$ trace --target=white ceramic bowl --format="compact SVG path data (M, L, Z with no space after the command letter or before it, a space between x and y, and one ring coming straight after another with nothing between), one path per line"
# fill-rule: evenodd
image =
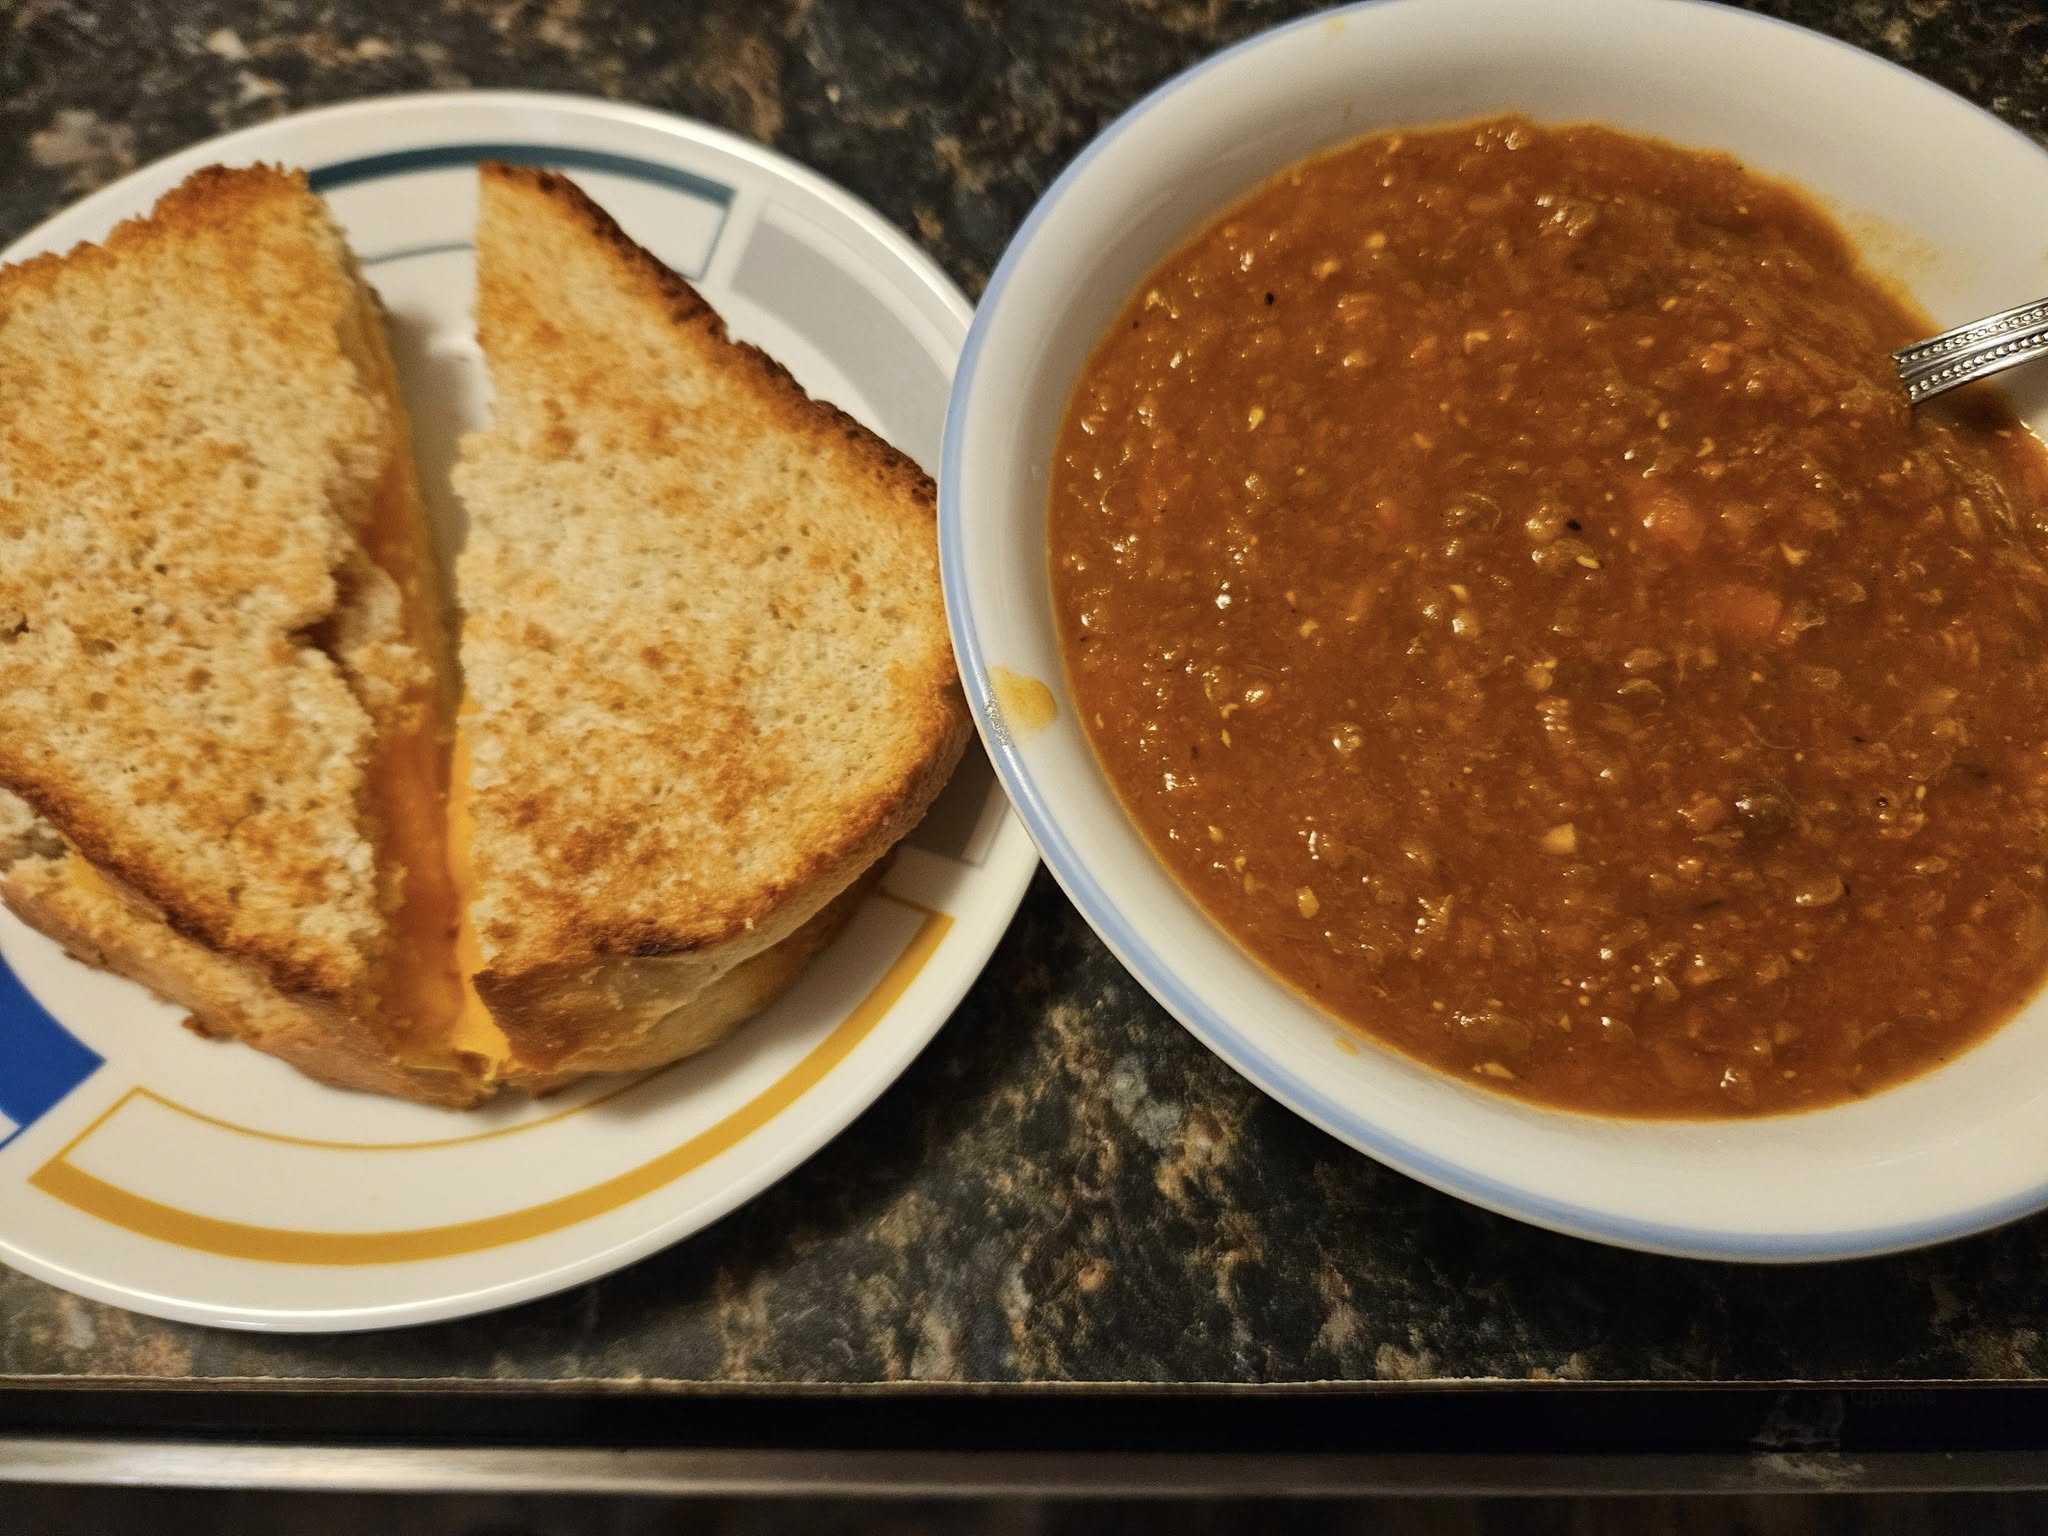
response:
M951 397L940 495L944 573L954 638L977 720L1007 787L1057 879L1124 964L1197 1037L1265 1091L1358 1149L1434 1186L1508 1215L1602 1241L1693 1256L1784 1261L1847 1257L1916 1246L1996 1225L2048 1205L2048 1001L2038 999L2014 1022L1947 1068L1852 1106L1743 1122L1622 1121L1528 1108L1359 1041L1274 980L1210 923L1148 851L1098 770L1069 702L1051 611L1045 532L1048 463L1069 391L1095 340L1140 279L1171 249L1274 170L1315 150L1375 130L1515 110L1549 121L1593 119L1689 145L1720 148L1819 193L1863 240L1867 253L1946 325L2048 293L2048 157L2015 131L1933 85L1846 45L1773 21L1687 0L1382 0L1308 19L1246 42L1167 84L1118 120L1056 181L1011 246L981 303ZM1059 711L1042 729L1005 720L992 667L1049 684ZM2018 374L2015 400L2037 430L2048 424L2048 385Z

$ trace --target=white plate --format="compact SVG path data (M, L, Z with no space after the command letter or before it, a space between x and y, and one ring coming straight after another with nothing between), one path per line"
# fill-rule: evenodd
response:
M1051 188L1006 254L977 311L949 415L941 498L941 549L954 638L983 735L1052 872L1132 973L1200 1039L1272 1096L1374 1157L1466 1200L1546 1226L1617 1244L1697 1256L1785 1262L1876 1253L1960 1236L2048 1206L2048 999L2037 997L2014 1022L1943 1069L1859 1103L1803 1115L1725 1122L1618 1121L1542 1110L1476 1089L1338 1028L1221 935L1143 846L1098 770L1066 696L1046 574L1046 478L1055 433L1080 364L1137 282L1195 229L1274 170L1318 148L1379 129L1517 110L1554 122L1591 118L1684 143L1730 150L1761 171L1802 181L1836 206L1875 263L1913 290L1942 324L1959 322L2048 292L2040 210L2048 205L2048 156L2017 132L1927 82L1840 42L1720 6L1627 0L1390 0L1321 14L1253 40L1172 81L1109 128ZM1046 681L1059 714L1047 729L1012 733L992 679L998 666ZM2037 431L2048 428L2048 372L2007 374L2015 401Z
M591 1081L541 1104L508 1104L463 1114L326 1089L252 1050L200 1041L142 990L76 963L0 912L0 1258L57 1285L138 1311L226 1326L304 1331L377 1328L469 1314L545 1294L613 1270L702 1228L813 1154L891 1083L947 1019L1008 925L1037 860L980 754L975 752L844 936L773 1009L714 1051L652 1075ZM439 528L454 526L445 477L458 433L479 422L488 387L471 329L476 160L538 162L568 172L639 241L699 285L738 334L782 360L810 392L836 402L935 472L949 382L971 311L941 272L873 211L811 172L739 138L668 115L589 100L523 92L397 97L311 112L207 142L130 176L43 225L4 254L9 261L99 238L199 165L267 160L310 170L391 312L394 344Z

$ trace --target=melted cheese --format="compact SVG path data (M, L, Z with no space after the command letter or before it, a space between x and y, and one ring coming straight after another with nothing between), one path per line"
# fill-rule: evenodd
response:
M469 870L468 757L449 690L438 681L415 699L419 723L409 731L387 734L367 770L369 793L387 837L386 855L405 870L401 898L393 919L393 956L380 990L384 1013L402 1031L408 1057L424 1062L443 1060L452 1050L482 1057L488 1070L510 1055L506 1040L475 992L472 980L481 958L468 915L471 881ZM399 588L404 611L404 628L441 678L453 671L416 491L402 458L394 454L363 541L368 552Z
M387 856L404 868L402 899L392 918L392 948L389 968L380 989L387 1019L400 1028L408 1044L432 1051L442 1046L463 1005L464 984L455 953L455 936L460 920L460 903L448 862L445 799L441 786L443 734L440 721L428 716L418 729L385 740L369 770L370 791L387 839Z
M130 904L137 900L96 869L82 854L67 848L58 872L83 894L94 899L109 899Z
M494 1064L502 1063L510 1054L509 1043L476 990L473 977L482 969L481 945L473 919L475 878L472 855L474 824L471 802L471 744L464 720L467 709L458 712L451 761L445 824L448 867L457 904L457 924L454 939L454 958L463 989L462 1003L449 1036L453 1048L481 1055Z

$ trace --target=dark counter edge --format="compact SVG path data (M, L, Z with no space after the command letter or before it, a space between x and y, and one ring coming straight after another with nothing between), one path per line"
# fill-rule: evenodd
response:
M1558 1383L1354 1387L1336 1383L1257 1387L973 1387L737 1389L727 1383L683 1395L662 1383L639 1389L589 1384L353 1383L344 1391L240 1380L179 1389L123 1383L10 1385L0 1389L0 1483L8 1479L9 1448L93 1441L135 1447L353 1448L556 1449L700 1454L1068 1457L1197 1456L1251 1466L1248 1458L1301 1456L1515 1458L1858 1456L2010 1457L2048 1476L2048 1386L2035 1383L1874 1383L1843 1388L1799 1383L1741 1383L1713 1387ZM1644 1413L1644 1393L1655 1393L1656 1412Z
M1735 1379L1705 1382L1650 1378L1583 1380L1486 1377L1411 1380L1192 1381L1170 1382L1127 1380L770 1382L655 1377L535 1379L446 1377L365 1377L305 1378L258 1376L167 1378L140 1375L74 1376L22 1374L0 1378L0 1425L11 1421L6 1405L25 1394L191 1397L211 1394L356 1397L429 1396L645 1398L671 1402L686 1399L827 1400L856 1398L972 1400L1106 1397L1174 1399L1367 1397L1397 1399L1490 1394L1518 1398L1658 1394L1666 1396L1804 1392L1964 1394L2048 1392L2048 1379L2016 1377L1819 1379L1809 1378Z

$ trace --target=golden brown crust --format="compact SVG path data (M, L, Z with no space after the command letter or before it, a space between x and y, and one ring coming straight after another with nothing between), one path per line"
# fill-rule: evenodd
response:
M0 875L0 898L22 920L58 943L79 960L129 978L191 1012L193 1025L206 1036L239 1040L283 1060L312 1078L339 1087L452 1107L472 1106L486 1096L479 1080L452 1063L448 1069L404 1065L364 1022L322 997L281 991L251 965L179 936L140 898L67 867L63 859L32 859Z
M149 213L122 221L100 242L81 242L67 251L46 253L0 269L0 308L26 294L48 293L66 270L111 266L130 253L163 242L185 239L261 215L266 204L295 201L308 195L304 172L265 164L243 167L209 166L201 168L161 196ZM324 274L310 271L307 276L316 283Z
M677 1003L678 991L657 961L601 962L594 973L567 985L552 977L535 986L534 1006L498 1013L519 1064L504 1080L535 1093L552 1092L562 1081L586 1074L643 1070L685 1058L719 1043L743 1022L771 1004L798 979L813 958L840 934L875 881L869 876L843 892L780 942L729 969L710 983L680 990L689 1000Z

